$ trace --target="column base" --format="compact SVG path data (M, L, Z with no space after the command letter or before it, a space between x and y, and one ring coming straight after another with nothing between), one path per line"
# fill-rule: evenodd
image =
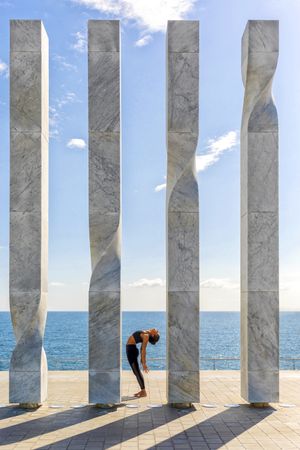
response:
M270 407L270 404L267 402L257 402L253 403L250 403L250 406L256 408L266 408Z
M117 407L117 404L111 404L101 403L97 403L94 405L96 408L103 409L112 409Z
M179 409L183 409L192 408L193 406L194 405L190 402L184 402L180 403L170 403L169 405L174 408Z
M19 406L20 408L27 409L36 409L43 405L40 403L20 403Z

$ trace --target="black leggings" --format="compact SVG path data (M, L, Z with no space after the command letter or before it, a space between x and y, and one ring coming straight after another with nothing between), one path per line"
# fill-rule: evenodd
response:
M126 352L128 360L129 363L133 372L136 377L141 389L145 389L144 379L139 367L138 359L139 351L136 345L132 344L128 345L126 345Z

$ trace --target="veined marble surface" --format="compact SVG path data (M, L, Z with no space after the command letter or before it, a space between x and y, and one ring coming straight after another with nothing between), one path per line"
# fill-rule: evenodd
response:
M10 28L10 93L11 97L10 108L10 276L9 284L10 294L10 305L13 327L17 342L10 363L10 401L17 403L42 403L47 398L47 361L43 346L43 339L47 312L48 270L48 37L41 21L35 20L12 20Z
M269 402L277 402L279 398L279 265L278 200L278 120L276 107L272 95L272 84L277 64L279 49L278 45L279 25L278 21L249 21L244 32L242 43L242 75L245 91L241 135L241 391L244 399L252 403Z
M92 20L88 21L88 65L89 95L89 221L92 270L89 291L89 401L93 403L120 403L120 343L121 339L120 266L120 246L121 242L120 225L120 84L119 21Z
M168 50L167 66L168 118L167 124L168 160L167 185L167 309L168 313L167 338L167 366L168 370L167 385L168 402L173 403L190 403L199 401L199 211L198 188L195 165L195 156L198 138L199 92L199 21L169 21L167 34Z

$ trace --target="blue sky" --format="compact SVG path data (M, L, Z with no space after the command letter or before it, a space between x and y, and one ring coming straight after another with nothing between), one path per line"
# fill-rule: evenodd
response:
M88 19L122 19L122 149L123 155L122 178L122 209L123 231L122 254L122 276L123 310L165 310L165 184L166 166L165 126L165 70L166 66L165 31L167 19L200 19L200 131L197 162L199 173L200 198L201 306L203 310L239 310L239 134L243 96L243 88L240 71L241 38L248 19L280 19L280 59L274 83L274 93L280 121L280 256L281 310L300 310L300 179L299 175L300 161L300 51L300 0L124 0L9 0L0 2L0 126L1 140L0 163L0 309L8 309L8 264L9 104L8 94L9 34L9 19L43 19L50 41L50 107L51 137L49 151L50 156L49 257L49 310L86 310L88 305L87 295L90 272L87 197L87 73L86 32Z

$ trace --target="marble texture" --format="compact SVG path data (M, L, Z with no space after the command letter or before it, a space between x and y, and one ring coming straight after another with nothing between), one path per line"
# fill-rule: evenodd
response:
M43 339L47 312L48 270L48 38L41 20L12 20L10 27L10 192L10 259L9 274L10 308L16 343L10 362L10 379L9 394L11 403L40 404L47 398L47 361L43 346Z
M200 382L199 371L177 371L171 370L173 371L168 371L167 386L167 395L168 403L173 404L183 404L194 403L199 402L200 398L200 393L199 395L200 387Z
M168 402L174 404L183 404L199 401L199 211L198 188L195 165L195 156L198 139L199 91L199 21L169 21L167 33L168 52L167 61L167 91L168 95L167 132L168 157L167 180L167 315L168 319L167 334L167 390Z
M197 21L187 21L175 20L173 21L168 21L168 30L169 34L168 43L168 52L177 53L199 53L199 25Z
M121 339L120 256L121 235L120 230L120 82L119 21L91 20L88 24L88 74L89 86L88 90L89 106L89 222L92 271L89 289L89 399L90 403L109 404L120 402L120 345Z
M119 292L90 292L90 300L89 304L90 318L90 338L94 344L89 353L90 367L92 366L94 371L114 371L119 372L120 368L119 364L120 356L120 323L119 319L120 299ZM106 340L102 339L105 334ZM101 329L101 333L99 333L99 329ZM115 333L111 331L115 329Z
M90 134L89 146L91 162L89 170L90 190L91 197L90 206L90 211L98 211L104 208L107 213L118 213L120 202L120 137L119 133L101 133L95 132Z
M89 132L97 132L116 133L120 131L120 118L119 114L120 100L120 54L117 52L105 52L101 51L97 52L94 50L88 52L88 62L89 72L88 76L89 90Z
M169 356L169 370L178 372L191 371L197 372L199 369L199 353L198 340L195 341L193 333L186 334L186 330L190 328L192 323L195 329L199 329L199 296L198 292L178 291L168 293L168 306L169 310L168 319L168 337L173 346L181 349L180 358L177 352L171 352Z
M199 288L199 213L193 212L173 212L169 210L168 219L168 257L171 263L168 266L168 288L170 292L177 291L182 292L197 292ZM192 196L198 198L193 191ZM193 187L197 188L197 182ZM175 185L174 189L178 188Z
M88 33L88 38L89 52L103 52L114 53L112 52L120 53L120 43L119 20L102 20L100 28L98 20L89 20Z
M10 174L11 191L10 193L11 211L29 213L40 213L42 208L41 202L42 188L42 183L33 182L35 177L41 180L42 168L40 153L41 148L48 146L48 141L38 132L31 133L17 132L12 132L10 138L10 143L14 150L11 154L10 161L11 165Z
M199 63L197 57L198 53L178 53L168 52L168 128L169 132L198 133L198 113L199 91L198 87L199 83ZM168 29L168 37L172 31Z
M242 43L242 76L245 90L241 134L241 390L243 398L251 403L260 403L277 402L279 398L279 242L278 193L278 120L276 108L272 95L272 84L277 64L279 50L278 46L279 26L278 21L249 21L244 32Z

